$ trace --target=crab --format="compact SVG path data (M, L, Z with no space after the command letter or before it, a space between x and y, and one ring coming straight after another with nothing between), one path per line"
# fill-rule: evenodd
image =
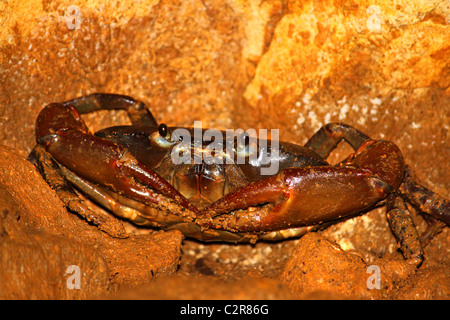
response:
M409 263L419 266L423 260L423 246L437 232L450 223L450 202L415 182L398 147L392 141L374 140L351 126L335 123L325 125L302 146L286 142L259 141L265 148L250 147L248 135L231 141L231 148L220 153L229 160L223 164L194 159L195 154L204 154L207 147L206 142L195 138L188 139L172 134L178 129L159 124L143 103L129 96L114 94L96 93L64 102L48 104L38 115L35 128L37 143L29 158L68 208L109 234L118 236L122 233L110 223L112 217L94 213L80 196L89 198L121 219L131 220L134 224L167 230L179 230L187 237L203 241L252 242L259 240L281 240L302 235L383 205L387 208L387 220L405 258ZM92 135L80 115L94 111L125 109L133 125L106 128ZM343 138L356 151L336 165L330 165L325 159ZM426 216L429 223L427 231L420 236L409 213L406 201ZM268 164L257 160L263 151L275 155L269 164L277 162L277 170L268 174L262 171ZM190 161L179 163L173 162L173 154L178 154L182 143L191 154ZM193 129L184 128L185 132L192 133ZM244 161L236 161L237 153Z

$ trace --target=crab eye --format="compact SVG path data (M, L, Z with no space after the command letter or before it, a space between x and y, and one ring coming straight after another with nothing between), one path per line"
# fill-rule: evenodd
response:
M158 130L160 136L162 137L166 137L168 132L168 128L167 125L162 123L162 124L159 125Z
M151 134L150 139L157 145L162 148L168 148L172 147L175 143L176 142L171 141L169 131L167 125L163 124L159 124L158 130Z

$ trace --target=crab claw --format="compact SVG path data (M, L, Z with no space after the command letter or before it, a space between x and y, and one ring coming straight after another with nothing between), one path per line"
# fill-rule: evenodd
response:
M325 221L333 220L353 215L371 207L397 189L401 181L404 163L400 152L395 144L385 141L375 141L371 140L365 143L350 157L343 162L333 167L323 166L285 169L276 176L257 181L230 193L200 212L198 223L211 228L222 228L239 232L251 232L277 230L319 224Z
M251 232L279 230L310 225L319 224L325 221L337 219L354 214L373 205L388 195L392 188L387 183L374 176L370 172L352 168L326 167L313 167L286 169L277 176L254 182L227 195L200 212L197 223L209 227L222 228L239 232Z
M123 147L102 138L91 135L87 130L85 125L74 108L58 104L51 104L38 117L36 126L37 140L54 157L57 162L78 175L86 179L113 191L144 203L160 204L162 194L181 206L194 212L198 211L191 203L166 181L153 171L135 158ZM50 121L47 119L60 119Z

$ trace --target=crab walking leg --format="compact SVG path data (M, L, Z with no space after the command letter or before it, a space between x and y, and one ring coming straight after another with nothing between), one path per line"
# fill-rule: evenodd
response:
M400 188L403 197L404 197L415 206L419 208L422 211L428 214L434 218L444 222L448 225L450 225L450 202L437 194L420 185L416 183L406 169L403 183Z
M343 124L335 123L331 123L324 126L311 137L305 145L307 147L311 149L325 159L326 159L331 152L343 138L345 140L356 150L366 141L371 140L369 137L358 130L350 126Z
M197 209L165 180L132 156L125 148L107 140L89 134L83 121L79 119L76 110L72 107L64 106L60 104L51 104L42 111L37 119L36 130L37 141L53 156L56 161L66 167L74 173L106 188L144 202L158 203L159 199L153 190L162 194L178 203L185 208L196 213Z
M102 93L95 93L90 95L63 102L62 105L75 107L79 113L83 114L95 111L102 110L122 109L127 111L128 114L133 125L140 126L150 126L157 127L158 125L157 121L151 113L146 107L144 103L133 98L125 95Z
M387 183L374 176L368 171L351 168L327 167L302 168L286 169L279 175L252 183L228 194L218 201L201 211L196 222L204 226L212 228L221 228L238 232L266 232L319 224L325 221L338 219L349 216L368 208L387 196L392 189ZM248 208L254 206L260 206L260 210L238 210Z
M390 227L395 237L406 260L413 265L419 267L423 261L423 247L416 227L408 211L406 206L401 197L394 193L389 196L387 200L387 219Z

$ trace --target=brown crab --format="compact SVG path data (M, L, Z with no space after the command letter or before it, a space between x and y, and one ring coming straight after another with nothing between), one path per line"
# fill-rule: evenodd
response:
M450 223L450 202L414 182L405 165L400 149L393 142L373 140L352 127L342 124L329 124L320 129L308 142L305 147L285 142L276 145L267 139L258 143L266 148L251 148L248 137L231 141L232 148L221 154L232 161L217 163L194 159L195 155L206 153L207 146L204 140L191 140L172 134L177 130L158 123L144 104L128 96L98 93L61 103L52 103L41 111L36 122L37 144L30 157L69 209L78 213L109 233L113 233L103 219L85 207L75 191L80 192L120 217L130 220L136 224L171 230L180 230L185 236L205 241L253 242L257 240L278 240L303 234L381 205L386 205L388 221L406 259L419 266L423 258L422 243L431 237L439 228ZM108 128L92 134L79 115L103 109L126 109L133 125ZM324 160L343 138L356 150L349 157L333 167ZM405 205L404 199L429 217L430 225L421 240ZM177 154L181 143L191 151L188 163L173 163L173 153ZM262 152L271 155L269 166L276 162L278 169L269 175L261 173L268 164L254 159L261 159ZM238 163L236 158L239 153L245 161ZM189 134L194 129L184 129Z

